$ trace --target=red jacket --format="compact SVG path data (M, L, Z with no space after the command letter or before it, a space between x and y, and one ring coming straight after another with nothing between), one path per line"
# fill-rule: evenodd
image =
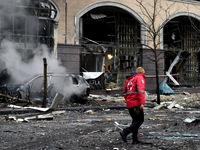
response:
M133 72L128 76L127 77L126 83L123 90L123 95L126 101L127 108L130 108L137 105L145 104L145 76L144 74L140 74L136 72Z

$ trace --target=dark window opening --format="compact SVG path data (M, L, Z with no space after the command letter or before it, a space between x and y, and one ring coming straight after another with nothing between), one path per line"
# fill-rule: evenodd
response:
M200 71L199 58L200 36L200 23L197 19L190 17L190 18L186 16L181 16L175 18L171 20L165 25L164 30L164 49L168 51L169 52L165 52L165 71L167 71L180 50L182 50L181 57L180 56L179 61L173 68L171 73L180 73L179 79L179 83L188 85L189 84L194 85L192 84L197 85L200 83L199 77Z
M107 7L109 6L105 7L96 8L87 13L82 17L83 21L82 37L85 37L94 41L96 41L100 43L110 43L119 44L122 40L127 41L132 44L133 42L136 43L140 43L140 25L136 19L125 11L121 9L114 7Z
M84 71L93 72L101 72L103 71L109 75L109 81L115 82L119 85L123 85L125 82L125 76L129 73L136 67L140 64L138 63L137 59L132 59L138 57L139 51L141 47L141 40L140 36L141 32L141 26L137 19L126 11L122 9L115 7L107 6L99 7L95 8L87 13L80 19L81 21L80 33L82 48L80 60L80 72ZM126 60L120 60L124 56L130 56L130 59Z
M116 41L112 41L112 36L116 36L110 34L113 33L115 34L115 26L114 22L113 24L108 24L109 18L99 19L93 20L85 18L83 18L83 31L85 31L83 35L83 37L86 37L95 41L114 42Z
M72 77L72 80L73 84L78 85L78 80L76 78Z

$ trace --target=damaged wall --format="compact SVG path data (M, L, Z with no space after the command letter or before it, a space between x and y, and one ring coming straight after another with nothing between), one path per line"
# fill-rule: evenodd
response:
M57 51L57 55L59 60L60 60L62 65L68 69L66 70L70 73L75 73L79 74L80 60L80 52L81 46L79 45L60 44L58 44Z
M150 76L150 75L155 77L147 77L145 78L146 84L146 91L151 92L155 92L156 90L156 79L155 75L156 77L155 68L155 63L151 60L149 59L154 59L154 52L148 49L142 49L143 65L144 71L145 69L145 74ZM156 52L161 53L159 56L158 61L159 59L158 64L158 69L159 75L163 75L164 65L164 52L163 50L159 50ZM162 83L164 79L164 77L159 77L159 83Z
M125 76L133 70L133 66L136 67L139 65L145 68L147 75L154 75L156 71L152 72L155 65L150 66L152 69L149 69L150 62L144 56L151 56L148 51L143 52L143 58L139 58L143 64L141 63L136 64L130 60L136 58L138 47L143 47L142 44L147 44L151 46L152 42L148 38L149 36L147 32L144 28L145 23L148 23L148 19L143 14L137 4L136 0L118 0L114 1L84 0L49 0L53 7L52 8L56 10L55 13L57 14L48 28L48 29L52 29L47 38L49 41L47 42L53 49L58 59L62 61L62 63L70 72L79 73L81 69L80 60L80 56L82 48L79 44L81 44L81 40L83 35L89 36L93 38L92 34L96 34L92 40L98 40L107 44L108 51L104 54L111 54L116 56L121 59L119 68L113 65L109 67L111 71L117 69L114 73L117 81L122 80L117 83L124 84ZM169 20L179 16L186 16L187 12L192 12L192 17L196 17L199 22L200 6L198 1L195 5L190 2L186 4L182 1L178 2L165 0L160 1L164 10L168 8L166 7L173 5L170 9L170 13L166 15L165 10L160 12L159 16L156 21L156 28L160 25L164 25L163 22L168 22ZM93 12L93 18L100 16L97 14L104 14L102 16L107 13L107 17L114 17L112 18L107 18L110 24L108 28L108 22L100 22L105 26L98 26L94 26L98 23L97 19L94 25L90 25L95 22L85 22L86 16L89 12ZM165 66L164 61L161 60L159 67L159 74L165 74ZM49 13L41 13L38 19L45 25L45 22L51 21L43 18ZM45 35L40 35L40 30L37 30L36 36L38 36L38 46L41 41L46 38ZM161 50L166 43L161 29L160 44ZM131 21L125 18L117 20L117 16L122 14L129 15L132 20ZM33 2L40 2L43 4L44 10L49 10L48 5L44 5L41 0L36 0ZM144 3L152 5L154 1L143 0ZM129 23L132 21L136 24L134 31L133 23ZM110 12L108 12L105 8L109 6ZM194 55L200 50L197 48L194 54ZM122 59L120 58L131 56L127 59ZM90 31L104 31L106 32L92 32ZM109 38L103 38L108 34L109 34ZM136 42L139 46L134 48ZM24 47L28 47L29 45L25 43ZM190 59L193 64L197 62ZM194 65L194 66L192 72L196 69ZM103 33L100 37L97 35ZM154 82L152 79L151 81L152 85ZM46 26L42 26L44 31L45 27ZM112 11L114 15L110 15ZM114 20L116 24L112 24ZM33 49L29 49L29 53ZM39 36L44 36L43 39ZM30 2L28 0L24 3ZM147 4L146 8L149 8ZM87 25L87 28L83 24ZM0 35L1 36L3 32L1 32ZM17 36L21 36L16 33ZM26 53L22 54L26 56ZM164 55L160 55L164 58ZM125 23L125 26L122 24Z

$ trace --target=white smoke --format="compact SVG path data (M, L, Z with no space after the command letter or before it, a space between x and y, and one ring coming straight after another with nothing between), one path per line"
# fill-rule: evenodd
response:
M0 12L2 14L1 19L1 24L0 22L2 32L1 39L5 39L1 41L0 58L0 74L5 68L11 77L8 84L24 84L34 76L37 74L43 74L44 70L44 65L43 58L46 58L47 62L47 72L49 73L64 74L68 73L67 69L61 65L61 63L56 57L54 53L51 53L46 45L41 45L32 51L30 55L29 50L23 50L25 46L21 34L23 35L25 31L25 20L27 23L27 34L30 35L35 35L38 31L43 33L46 28L46 23L41 23L39 27L41 29L37 30L38 17L44 13L38 13L41 11L38 9L32 9L31 7L29 12L27 9L23 9L26 7L19 7L22 6L27 6L29 5L34 7L38 7L37 1L33 1L9 0L0 0L1 7ZM62 94L66 97L69 97L72 93L79 94L83 92L82 89L85 89L85 86L77 88L76 86L71 83L64 84L64 82L58 82L61 84L54 85L57 91ZM30 36L30 41L26 43L28 47L34 47L36 44L34 38L32 40ZM13 26L15 29L15 36L17 37L12 36L13 32ZM41 5L45 7L46 3L41 1ZM12 42L16 39L16 43Z
M8 69L8 73L10 74L12 79L11 82L16 84L25 82L28 79L33 76L37 74L42 74L44 69L44 65L43 58L46 58L47 62L47 71L50 73L67 73L67 69L62 66L61 65L60 61L56 59L54 53L49 53L49 51L46 45L40 45L37 49L33 50L33 54L34 54L33 58L27 61L28 60L24 60L21 53L17 51L13 43L9 41L5 40L3 40L1 44L2 44L1 50L1 54L0 58L4 65L6 65L3 67Z
M11 77L10 83L13 84L24 84L29 79L37 74L43 74L44 72L44 63L43 58L46 58L47 62L47 73L63 74L67 74L67 70L65 67L61 66L61 62L56 58L54 53L50 53L49 50L46 45L40 45L37 49L33 50L33 58L25 61L22 56L24 55L18 51L17 51L13 43L7 40L3 40L1 44L1 48L0 53L1 53L0 58L0 68L1 66L0 71L1 71L6 68L8 73L12 76ZM59 93L63 94L65 98L68 97L74 93L78 94L82 93L86 86L82 86L77 89L77 88L74 84L70 83L62 82L62 80L58 82L60 84L54 85L54 87Z

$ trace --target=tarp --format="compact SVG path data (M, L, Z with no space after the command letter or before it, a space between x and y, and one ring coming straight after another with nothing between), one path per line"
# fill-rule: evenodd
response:
M102 75L104 73L102 72L83 72L83 76L86 80L89 79L95 79Z
M162 82L159 87L160 94L171 94L175 92L165 83L167 82Z

